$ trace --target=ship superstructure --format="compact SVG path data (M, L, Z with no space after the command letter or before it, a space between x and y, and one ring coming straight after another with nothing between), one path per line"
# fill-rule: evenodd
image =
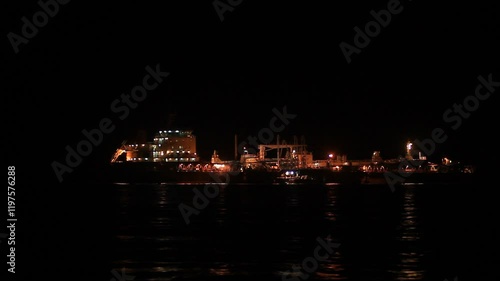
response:
M153 141L144 143L129 143L123 142L120 148L118 148L111 160L112 163L117 162L157 162L180 163L187 163L198 162L199 160L196 149L196 136L194 135L192 130L160 130L154 136Z

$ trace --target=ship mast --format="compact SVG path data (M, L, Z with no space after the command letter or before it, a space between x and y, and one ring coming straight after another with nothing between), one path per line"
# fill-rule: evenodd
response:
M234 136L234 159L235 161L238 160L238 137L236 133Z
M278 144L277 149L277 166L280 170L280 162L281 150L279 144L280 146L279 135L277 135L277 146Z

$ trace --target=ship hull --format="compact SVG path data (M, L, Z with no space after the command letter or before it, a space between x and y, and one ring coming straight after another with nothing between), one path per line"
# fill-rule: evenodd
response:
M476 178L475 173L448 173L430 172L408 173L389 172L387 173L368 173L355 170L335 171L328 169L298 169L294 171L299 174L304 178L289 178L283 177L283 171L250 170L226 172L188 171L178 171L178 165L159 163L116 163L101 171L101 181L116 183L118 182L135 183L218 183L230 184L232 183L277 184L323 184L327 183L342 184L387 184L391 185L406 184L441 183L452 183L473 182Z
M304 169L296 170L302 175L307 176L307 180L295 181L280 181L281 171L250 170L226 172L184 171L178 171L177 165L170 165L162 163L114 163L102 172L103 176L102 179L107 182L148 183L231 183L253 183L257 184L292 183L307 183L311 184L328 183L351 184L361 183L363 174L357 171L349 172L334 171L325 169Z

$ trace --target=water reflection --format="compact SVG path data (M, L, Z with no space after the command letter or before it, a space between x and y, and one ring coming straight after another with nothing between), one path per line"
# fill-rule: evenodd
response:
M399 198L387 197L387 186L378 190L373 186L366 190L338 185L320 186L280 185L257 186L245 185L231 185L219 186L219 195L211 199L205 208L191 218L191 223L187 226L178 208L180 202L193 206L194 188L203 189L203 185L159 185L115 185L116 198L112 209L116 211L113 221L115 255L112 259L114 268L124 268L138 280L172 280L181 278L185 280L251 280L279 280L295 266L301 266L304 259L313 256L318 237L329 238L333 241L340 243L340 247L324 261L318 261L318 266L307 280L424 280L428 273L425 266L427 251L421 213L423 207L419 191L423 186L404 185ZM391 220L397 216L398 221Z
M417 187L413 186L407 185L404 190L403 197L403 207L401 213L401 222L399 226L399 230L398 239L402 241L418 241L421 237L419 226L419 219L417 215L416 196Z
M326 198L327 198L324 209L324 218L327 222L329 230L329 236L331 240L341 244L342 241L340 236L341 228L339 224L340 213L339 202L339 190L340 186L329 186L326 193ZM325 262L320 262L315 276L317 280L347 280L347 270L345 264L345 258L343 254L342 244Z
M424 280L426 276L426 272L422 266L423 263L425 242L422 239L422 229L420 225L420 217L419 210L422 206L417 201L418 197L419 185L405 185L402 195L402 204L401 215L397 235L398 244L396 248L398 250L394 272L395 276L395 280Z

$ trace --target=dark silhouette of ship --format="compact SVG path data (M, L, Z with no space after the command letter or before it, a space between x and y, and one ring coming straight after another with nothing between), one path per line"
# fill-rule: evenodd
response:
M375 151L371 159L363 160L347 160L347 156L339 156L335 159L331 154L329 159L321 160L314 160L303 139L299 143L296 137L292 145L280 140L278 135L276 144L261 144L254 150L258 153L251 154L244 146L238 160L222 161L215 150L210 161L201 161L196 152L196 138L192 130L161 130L155 136L152 142L144 143L122 143L115 153L106 169L102 170L102 180L109 182L148 183L191 183L206 184L213 183L234 184L238 183L269 184L398 184L466 181L473 178L474 170L472 166L458 165L445 158L441 164L432 163L420 154L416 156L409 141L407 145L407 154L405 158L383 160L380 156L380 152ZM235 135L235 159L237 159L238 151L237 139Z

